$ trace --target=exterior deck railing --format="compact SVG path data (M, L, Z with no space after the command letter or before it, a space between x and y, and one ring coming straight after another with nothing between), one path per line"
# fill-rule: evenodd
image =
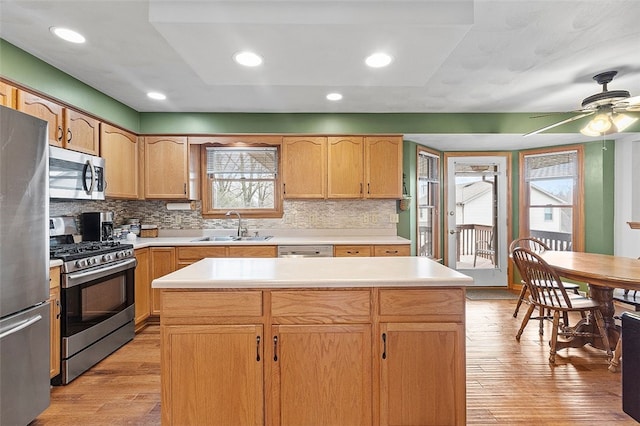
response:
M461 256L471 255L475 256L476 241L490 241L492 238L492 226L476 224L461 224L456 226L457 241L456 248L456 260L460 261ZM551 250L560 251L572 251L572 237L571 233L536 230L531 230L530 235L544 242Z

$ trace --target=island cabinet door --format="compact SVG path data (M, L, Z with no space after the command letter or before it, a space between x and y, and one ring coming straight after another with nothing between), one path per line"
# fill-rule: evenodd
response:
M311 425L372 425L372 391L371 326L366 324L357 325L281 325L273 327L272 346L272 370L273 424L285 426Z
M162 405L162 425L207 425L211 426L246 425L264 425L264 394L262 325L194 325L190 326L162 326Z
M380 323L380 329L378 358L380 363L380 425L464 425L466 408L464 329L463 324L453 323Z

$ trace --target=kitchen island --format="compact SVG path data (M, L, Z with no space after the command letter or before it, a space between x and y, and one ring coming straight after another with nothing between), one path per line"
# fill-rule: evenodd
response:
M465 424L465 287L472 279L424 257L391 257L387 258L207 258L153 281L152 286L162 290L161 332L162 358L162 424L271 424L276 425Z

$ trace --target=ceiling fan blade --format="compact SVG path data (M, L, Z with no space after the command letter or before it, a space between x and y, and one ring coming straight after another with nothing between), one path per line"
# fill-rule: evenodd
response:
M640 111L640 96L634 96L636 97L632 97L628 98L622 102L620 102L625 110L628 111L632 112L636 112Z
M552 128L577 120L586 116L591 115L595 112L593 111L591 112L583 113L562 121L556 123L542 128L525 134L523 136L525 137L543 132Z

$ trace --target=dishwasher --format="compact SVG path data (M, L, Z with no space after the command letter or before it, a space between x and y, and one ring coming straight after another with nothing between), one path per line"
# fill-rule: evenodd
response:
M333 257L333 245L278 245L278 258L293 257Z

